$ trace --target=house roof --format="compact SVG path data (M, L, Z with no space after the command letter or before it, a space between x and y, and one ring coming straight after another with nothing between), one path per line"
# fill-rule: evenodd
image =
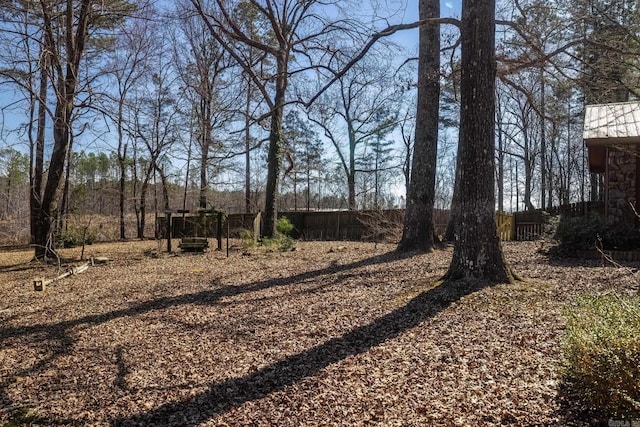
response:
M619 143L640 143L640 102L631 102L589 105L586 106L584 123L583 138L587 146L604 145Z

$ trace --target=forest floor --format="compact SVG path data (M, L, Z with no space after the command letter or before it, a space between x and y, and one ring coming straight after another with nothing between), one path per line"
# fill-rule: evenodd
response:
M428 254L397 255L390 244L339 242L297 242L295 252L277 252L261 247L244 250L237 241L228 259L223 252L211 251L204 254L169 254L159 251L158 242L149 241L89 245L86 256L105 256L111 261L49 285L43 292L34 292L33 279L56 276L56 269L29 262L31 252L15 251L0 253L0 425L173 425L236 426L369 425L392 426L589 425L587 416L563 393L561 345L568 311L580 295L614 291L638 293L638 280L634 269L604 266L598 261L556 259L545 254L538 243L505 243L507 260L527 281L488 287L437 284L450 262L451 248ZM80 248L60 251L74 265L80 265Z

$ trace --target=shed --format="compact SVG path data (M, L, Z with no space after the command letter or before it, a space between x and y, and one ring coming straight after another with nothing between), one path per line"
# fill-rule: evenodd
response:
M622 222L636 222L636 217L633 206L640 195L640 187L638 178L640 174L640 102L625 102L608 104L586 105L583 138L588 150L589 165L590 173L604 174L604 184L605 216L608 224L613 225Z

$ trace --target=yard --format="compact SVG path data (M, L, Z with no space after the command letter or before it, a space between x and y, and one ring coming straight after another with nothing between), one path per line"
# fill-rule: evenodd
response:
M394 245L342 242L296 242L296 251L284 252L233 247L229 258L217 251L200 254L168 254L158 251L157 241L97 244L87 247L87 255L106 256L111 261L50 285L44 292L33 291L33 278L55 276L57 270L28 263L32 252L13 251L0 254L0 425L278 425L416 425L589 425L589 418L563 394L560 350L566 311L580 294L612 290L638 292L638 279L631 270L604 266L600 261L554 259L539 249L539 243L505 243L506 258L527 281L512 285L472 288L458 285L434 286L448 267L452 249L404 257L393 253ZM79 263L80 249L62 250L62 255Z

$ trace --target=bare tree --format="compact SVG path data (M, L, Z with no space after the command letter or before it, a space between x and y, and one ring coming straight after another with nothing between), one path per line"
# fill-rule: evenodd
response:
M331 141L345 175L348 188L348 206L350 210L356 210L356 175L358 171L358 158L360 150L373 138L389 134L399 123L400 98L403 92L403 84L393 76L394 69L387 63L380 66L380 60L372 56L363 58L356 64L319 98L309 111L308 118L323 130L325 137Z
M540 159L540 147L539 116L535 111L535 106L531 104L530 99L519 90L499 84L499 97L501 101L498 118L498 127L503 143L503 152L507 155L512 156L522 163L522 171L524 175L524 186L523 201L526 211L535 209L532 199L534 184L534 170ZM517 76L520 87L525 87L527 80L526 75Z
M410 184L411 170L411 165L413 156L413 152L415 133L415 108L411 104L401 115L399 122L399 129L403 144L402 154L403 160L402 170L404 179L405 190L407 193Z
M147 207L146 203L148 190L152 179L157 172L160 176L163 190L164 209L170 209L168 191L167 172L163 166L163 160L168 154L169 150L179 138L181 113L179 99L179 94L175 92L179 86L177 83L179 78L174 71L172 63L165 59L170 57L166 44L164 37L151 59L151 66L154 71L145 79L143 86L136 91L136 109L134 113L135 133L136 140L141 141L146 153L146 157L142 163L143 169L142 180L136 210L138 225L137 238L144 238Z
M110 116L115 124L117 132L117 149L116 153L119 170L119 227L120 239L126 239L125 220L126 180L127 156L130 139L134 132L134 125L127 120L126 112L130 105L132 94L142 76L148 71L147 62L153 49L152 34L154 30L153 22L140 15L137 19L125 21L118 25L118 37L115 42L115 47L107 64L107 72L115 81L114 92L108 95L108 99L116 105L115 112L109 108ZM138 15L148 11L140 10Z
M240 102L239 96L232 96L229 90L234 82L232 75L226 75L232 64L226 50L210 35L209 30L197 16L179 16L179 34L174 41L174 46L177 68L189 99L193 119L195 119L196 129L195 140L200 151L200 175L199 208L208 208L207 194L209 187L209 173L214 149L223 150L222 137L215 133L224 129L227 123L231 121L233 105Z
M250 78L268 106L270 122L265 209L263 233L267 236L274 236L282 156L282 128L284 108L287 102L287 92L290 76L307 71L317 58L313 58L313 51L326 51L326 44L321 41L332 33L345 31L346 25L344 21L340 22L323 18L323 11L329 10L332 4L339 9L339 1L313 1L303 0L267 2L255 0L233 1L214 0L211 7L201 0L190 0L195 9L209 28L211 34L239 64ZM244 29L240 17L234 13L234 8L247 7L256 11L266 25L262 33L252 34ZM264 62L257 64L251 63L245 53L248 46L257 50L272 62L270 69L264 66ZM318 58L319 63L327 62L331 55Z
M30 77L26 80L13 79L28 92L30 111L29 137L31 141L31 229L36 258L41 259L53 254L53 227L56 216L55 212L72 134L71 124L81 83L81 67L86 57L88 48L94 43L95 50L99 52L100 40L105 40L99 30L111 27L131 11L131 3L115 0L101 3L98 8L93 0L57 2L49 0L41 0L37 2L24 3L20 2L3 4L3 11L11 10L11 15L22 19L23 29L19 35L23 38ZM48 116L54 126L51 133L53 141L49 148L45 150L47 135L46 129ZM39 54L36 61L31 56L36 50ZM50 158L45 162L45 152L50 152ZM34 73L37 67L40 71L39 76ZM39 46L30 48L34 42ZM33 130L36 138L31 139ZM49 167L45 174L45 164Z
M311 126L310 122L303 120L300 111L291 109L285 117L284 128L284 147L286 160L288 164L282 176L283 186L286 182L290 183L293 189L293 207L296 212L299 208L298 199L298 184L306 184L305 193L305 205L307 210L310 210L311 200L311 186L313 178L313 173L319 171L322 167L322 143L317 134L317 129Z

